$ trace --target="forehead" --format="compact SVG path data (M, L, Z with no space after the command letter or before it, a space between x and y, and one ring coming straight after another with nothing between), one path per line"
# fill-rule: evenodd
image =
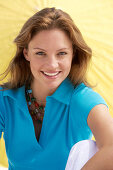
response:
M55 45L59 46L62 45L67 46L71 46L72 44L71 40L69 38L64 31L63 31L59 29L54 29L50 30L44 30L39 32L33 37L29 43L29 47L30 45L31 47L36 45L45 46L57 46Z

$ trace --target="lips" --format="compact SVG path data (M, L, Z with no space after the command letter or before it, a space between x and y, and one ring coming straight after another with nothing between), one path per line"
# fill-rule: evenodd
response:
M49 77L52 78L56 78L57 76L61 71L53 72L49 72L41 71L44 75Z

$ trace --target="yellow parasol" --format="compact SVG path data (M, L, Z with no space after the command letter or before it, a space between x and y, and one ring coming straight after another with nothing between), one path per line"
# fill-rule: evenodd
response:
M59 8L69 13L75 22L75 23L81 31L87 43L93 50L93 56L92 63L89 70L88 78L92 84L97 84L94 90L100 93L104 98L108 104L111 115L113 116L113 89L112 91L113 85L113 56L112 58L113 50L113 17L112 13L113 7L113 0L78 0L56 0L58 1L52 0L4 0L6 1L0 0L0 69L0 74L4 71L12 57L14 56L15 51L15 47L13 43L12 44L13 40L16 36L20 30L24 22L37 11L45 7L54 7ZM8 167L7 161L3 139L0 142L0 165Z

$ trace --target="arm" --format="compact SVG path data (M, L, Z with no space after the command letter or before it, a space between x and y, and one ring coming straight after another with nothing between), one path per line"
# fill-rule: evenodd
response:
M109 113L108 109L105 105L101 104L100 104L96 106L90 111L87 121L88 125L90 128L96 140L97 145L99 149L99 151L86 163L82 169L83 170L113 170L113 120Z

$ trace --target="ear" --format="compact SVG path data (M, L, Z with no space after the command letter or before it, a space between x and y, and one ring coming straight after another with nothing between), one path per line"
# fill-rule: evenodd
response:
M29 49L24 48L23 51L24 56L27 61L29 61L28 50Z

